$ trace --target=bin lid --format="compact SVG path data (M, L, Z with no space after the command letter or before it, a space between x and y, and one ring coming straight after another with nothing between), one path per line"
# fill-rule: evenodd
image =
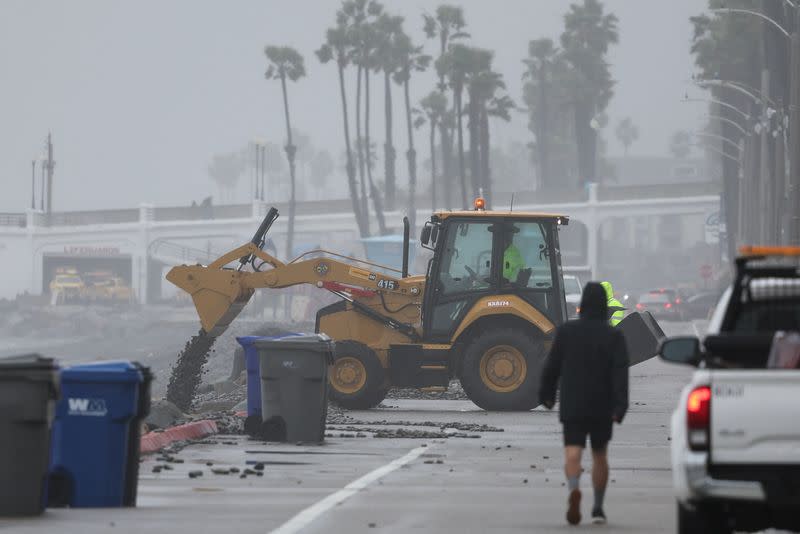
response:
M142 373L139 365L129 361L102 361L75 365L63 368L61 373L62 381L88 381L142 383L143 378Z
M289 337L299 336L303 334L289 332L291 333L286 333L275 336L256 336L256 335L236 337L236 339L243 348L247 348L253 346L254 342L262 340L276 340Z
M292 336L286 336L275 339L260 339L253 342L254 346L259 349L294 349L321 352L329 352L332 348L331 338L324 334L309 334L299 334Z
M32 353L0 359L0 373L7 371L21 371L25 370L40 371L48 371L58 368L53 359L42 356L38 354Z

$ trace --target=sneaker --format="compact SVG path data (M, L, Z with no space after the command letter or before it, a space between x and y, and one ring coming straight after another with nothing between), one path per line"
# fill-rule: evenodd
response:
M580 507L581 497L581 493L579 489L575 489L570 492L568 500L568 509L566 515L567 522L571 525L576 525L580 523L581 519Z
M594 509L592 512L592 518L591 523L597 525L602 525L606 524L607 520L603 510L601 509Z

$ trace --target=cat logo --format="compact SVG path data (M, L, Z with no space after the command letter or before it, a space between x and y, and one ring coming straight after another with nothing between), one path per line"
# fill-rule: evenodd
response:
M506 307L510 306L510 302L505 300L501 301L497 300L499 301L488 301L487 304L488 307Z
M68 415L101 417L107 414L107 409L105 399L73 398L68 398Z

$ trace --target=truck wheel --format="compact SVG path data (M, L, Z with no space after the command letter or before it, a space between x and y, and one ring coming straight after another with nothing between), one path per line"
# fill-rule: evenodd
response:
M506 328L487 331L478 335L469 342L464 353L461 370L461 384L467 395L473 402L484 410L499 411L529 410L537 406L541 370L546 351L542 342L517 329Z
M349 409L368 409L376 406L385 398L388 391L386 372L374 351L364 344L351 340L335 343L334 362L330 369L329 380L331 386L330 393L331 400L343 407Z
M679 502L677 503L678 519L678 534L702 534L709 533L730 534L733 530L727 525L723 515L718 510L707 505L698 504L692 509Z

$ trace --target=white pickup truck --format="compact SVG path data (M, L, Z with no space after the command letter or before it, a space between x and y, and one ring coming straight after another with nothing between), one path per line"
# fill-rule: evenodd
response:
M800 248L783 250L751 248L748 256L737 259L736 281L724 292L712 318L704 341L691 337L668 338L662 342L658 353L665 361L693 365L698 368L681 394L678 405L671 419L671 458L674 486L678 503L678 533L725 533L735 531L756 531L770 527L800 531L800 368L767 368L775 331L800 332Z

